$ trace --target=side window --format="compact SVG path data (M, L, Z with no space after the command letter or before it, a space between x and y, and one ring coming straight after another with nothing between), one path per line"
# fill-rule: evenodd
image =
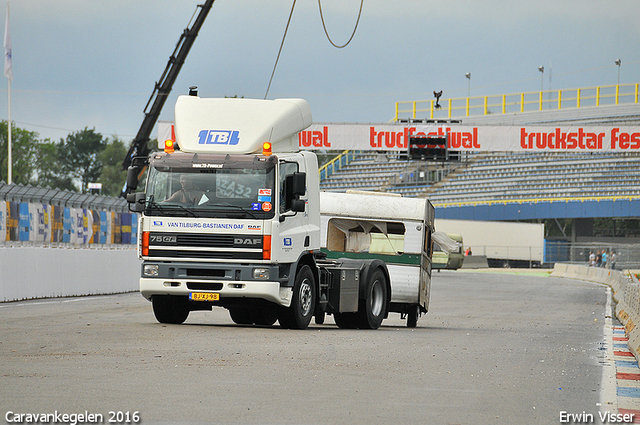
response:
M342 219L334 218L329 221L327 232L327 248L329 251L395 255L401 255L404 251L404 246L405 228L403 223L384 222L361 220Z
M286 176L293 173L298 171L298 164L294 162L281 162L279 169L279 212L284 214L285 210L285 182Z

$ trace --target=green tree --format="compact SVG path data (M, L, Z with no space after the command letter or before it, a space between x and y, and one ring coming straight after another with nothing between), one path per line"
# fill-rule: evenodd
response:
M41 142L37 145L37 159L36 163L37 185L43 187L49 187L63 190L65 189L73 191L77 191L77 187L74 185L72 177L61 170L60 163L60 154L56 143L48 139Z
M35 184L36 174L36 163L39 133L29 131L12 126L12 182L18 184ZM0 180L8 182L8 129L7 120L0 121Z
M74 179L80 181L80 191L85 192L87 188L87 184L91 182L97 182L101 174L103 165L101 159L101 153L107 148L107 140L93 129L85 129L68 135L66 139L61 139L57 146L60 164L62 171Z
M128 150L123 141L114 136L113 138L107 141L107 145L100 155L100 159L102 164L102 171L99 180L102 185L102 194L108 196L119 196L126 179L127 171L122 169L122 162L127 154Z

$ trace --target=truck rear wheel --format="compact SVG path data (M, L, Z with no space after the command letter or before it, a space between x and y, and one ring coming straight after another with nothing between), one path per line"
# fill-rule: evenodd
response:
M278 314L278 320L281 327L288 329L303 329L307 328L314 314L316 299L316 288L314 276L309 266L303 265L298 271L295 281L292 301L289 308L281 308Z
M188 301L186 297L163 295L154 295L152 298L152 303L154 314L158 322L170 324L182 324L187 318L190 312Z
M376 269L370 276L366 286L364 298L360 299L358 311L358 327L362 329L375 329L379 328L386 314L387 302L387 281L385 275L380 269Z

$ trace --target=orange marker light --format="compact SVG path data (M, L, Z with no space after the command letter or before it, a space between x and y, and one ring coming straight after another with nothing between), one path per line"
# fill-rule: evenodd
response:
M264 142L263 145L263 155L268 156L272 154L272 146L270 142Z
M271 258L271 235L264 235L263 244L263 260L270 260Z
M175 149L173 140L168 139L168 140L165 141L165 146L164 151L167 153L173 153Z
M142 231L141 255L144 256L149 256L149 252L150 232L146 231Z

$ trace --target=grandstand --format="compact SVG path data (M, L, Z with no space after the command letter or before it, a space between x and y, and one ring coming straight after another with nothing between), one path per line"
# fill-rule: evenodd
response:
M602 197L640 197L640 154L635 152L463 152L450 162L432 162L408 160L405 153L377 152L369 151L356 154L351 162L321 180L321 190L359 189L392 192L411 197L429 197L436 206L446 204L498 201L513 202L532 199ZM488 125L508 126L519 125L640 125L639 84L584 89L574 89L569 97L566 90L508 95L495 96L497 104L492 104L491 98L484 98L478 115L470 115L473 99L456 99L443 103L450 106L434 111L433 101L424 101L425 107L420 109L420 102L397 102L395 121L420 122L418 115L420 111L427 115L423 122L431 122L441 114L446 119L455 118L460 124L477 126ZM409 109L402 110L403 103L412 105ZM491 106L502 113L490 113ZM516 99L515 104L509 104L507 99Z
M640 195L640 153L570 152L546 152L542 153L516 152L476 152L467 154L461 161L445 163L427 163L417 160L409 160L403 155L360 153L350 163L321 182L321 190L336 191L354 189L391 192L410 197L429 197L434 204L447 204L473 201L477 202L501 200L514 201L541 198L627 197Z

